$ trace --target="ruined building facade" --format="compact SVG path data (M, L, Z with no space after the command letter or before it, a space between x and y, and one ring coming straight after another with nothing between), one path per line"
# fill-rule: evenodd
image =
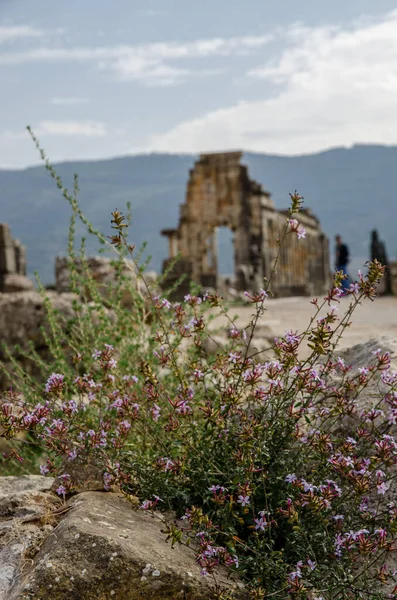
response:
M278 249L277 240L285 229L289 210L276 210L269 193L264 190L261 185L249 178L248 168L240 163L242 152L201 155L191 171L187 187L186 202L180 208L180 221L177 229L166 229L161 232L169 239L169 257L164 264L164 270L179 252L182 257L173 270L171 280L187 274L187 281L183 287L185 292L190 279L204 287L218 287L219 281L216 233L219 226L229 227L233 233L235 284L238 290L257 290L264 286L264 277L269 277ZM329 285L329 242L321 229L319 220L306 208L299 215L299 221L306 230L306 238L298 240L296 234L288 235L281 251L280 261L275 275L272 279L272 290L277 296L322 294Z

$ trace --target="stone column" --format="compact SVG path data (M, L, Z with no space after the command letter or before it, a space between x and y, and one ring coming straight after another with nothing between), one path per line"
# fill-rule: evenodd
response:
M0 274L4 275L7 274L16 272L16 268L15 251L13 242L9 226L6 224L0 224Z
M23 246L19 240L14 240L13 244L14 244L15 259L16 267L16 273L21 275L26 276L27 268L26 255L26 251L25 246Z

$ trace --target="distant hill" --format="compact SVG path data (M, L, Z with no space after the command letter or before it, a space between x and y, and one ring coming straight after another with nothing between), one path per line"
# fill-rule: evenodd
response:
M348 149L334 149L316 154L293 157L246 153L244 159L251 176L269 190L278 208L288 207L289 193L296 189L305 197L305 205L311 208L320 219L324 230L331 237L331 252L335 233L340 233L349 245L353 259L352 268L359 268L368 259L369 237L371 229L377 228L386 245L390 257L395 259L397 248L397 148L374 145L358 145ZM80 202L84 211L94 224L110 235L110 213L116 208L124 211L127 200L132 202L133 222L130 239L138 246L147 240L152 259L151 268L159 271L167 252L167 242L159 235L162 228L177 226L180 204L184 202L188 172L196 157L192 155L175 155L153 154L104 160L57 164L56 169L65 185L72 187L74 173L78 173L81 191ZM54 257L66 252L68 223L71 212L43 166L16 171L0 170L0 222L9 222L14 236L19 238L27 247L29 274L37 270L45 284L53 282Z

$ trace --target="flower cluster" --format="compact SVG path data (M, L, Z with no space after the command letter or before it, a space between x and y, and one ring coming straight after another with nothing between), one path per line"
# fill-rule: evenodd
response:
M253 599L363 599L362 590L371 590L371 599L384 598L382 590L393 589L397 580L389 558L396 549L397 509L392 499L397 462L397 442L394 429L397 419L397 375L392 369L390 355L379 348L358 371L337 354L336 345L356 306L366 299L373 300L384 268L374 261L349 289L350 303L346 315L340 318L337 310L341 294L339 274L324 299L313 299L314 317L304 333L290 330L274 341L273 355L258 356L250 352L253 331L268 302L269 287L244 294L254 312L250 330L236 327L217 294L188 293L182 302L172 303L161 295L152 295L151 319L146 322L145 337L128 328L131 338L120 337L113 345L98 339L87 354L80 347L71 373L53 370L37 393L26 396L11 392L0 408L0 421L4 437L16 443L8 458L23 460L23 452L15 450L21 433L43 451L40 473L60 476L57 492L64 499L74 490L68 467L74 461L90 461L103 471L104 490L117 486L127 496L138 496L143 511L174 510L181 521L167 528L173 543L192 544L202 575L216 574L220 565L237 572L246 583L246 589ZM229 337L214 355L205 351L205 341L213 338L209 323L214 307L229 321ZM285 230L303 238L305 233L292 213ZM119 213L115 222L117 248L124 244L123 220ZM135 344L136 360L125 360L125 348ZM304 361L299 356L303 345L309 351ZM295 211L299 208L301 197L293 196Z

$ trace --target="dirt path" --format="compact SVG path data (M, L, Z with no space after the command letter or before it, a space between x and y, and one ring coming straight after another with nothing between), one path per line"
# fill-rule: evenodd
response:
M362 305L358 306L353 316L351 327L346 330L340 344L341 348L364 342L372 338L387 335L393 336L397 341L397 297L380 297L373 302L365 301ZM289 329L301 331L306 328L315 309L310 303L310 298L304 297L294 297L290 298L272 299L267 302L267 310L260 323L269 327L274 336L279 336ZM252 314L252 305L245 307L233 307L230 312L231 315L238 315L238 322L240 327L245 326L249 321ZM351 300L350 298L340 298L338 315L343 316L348 307Z

